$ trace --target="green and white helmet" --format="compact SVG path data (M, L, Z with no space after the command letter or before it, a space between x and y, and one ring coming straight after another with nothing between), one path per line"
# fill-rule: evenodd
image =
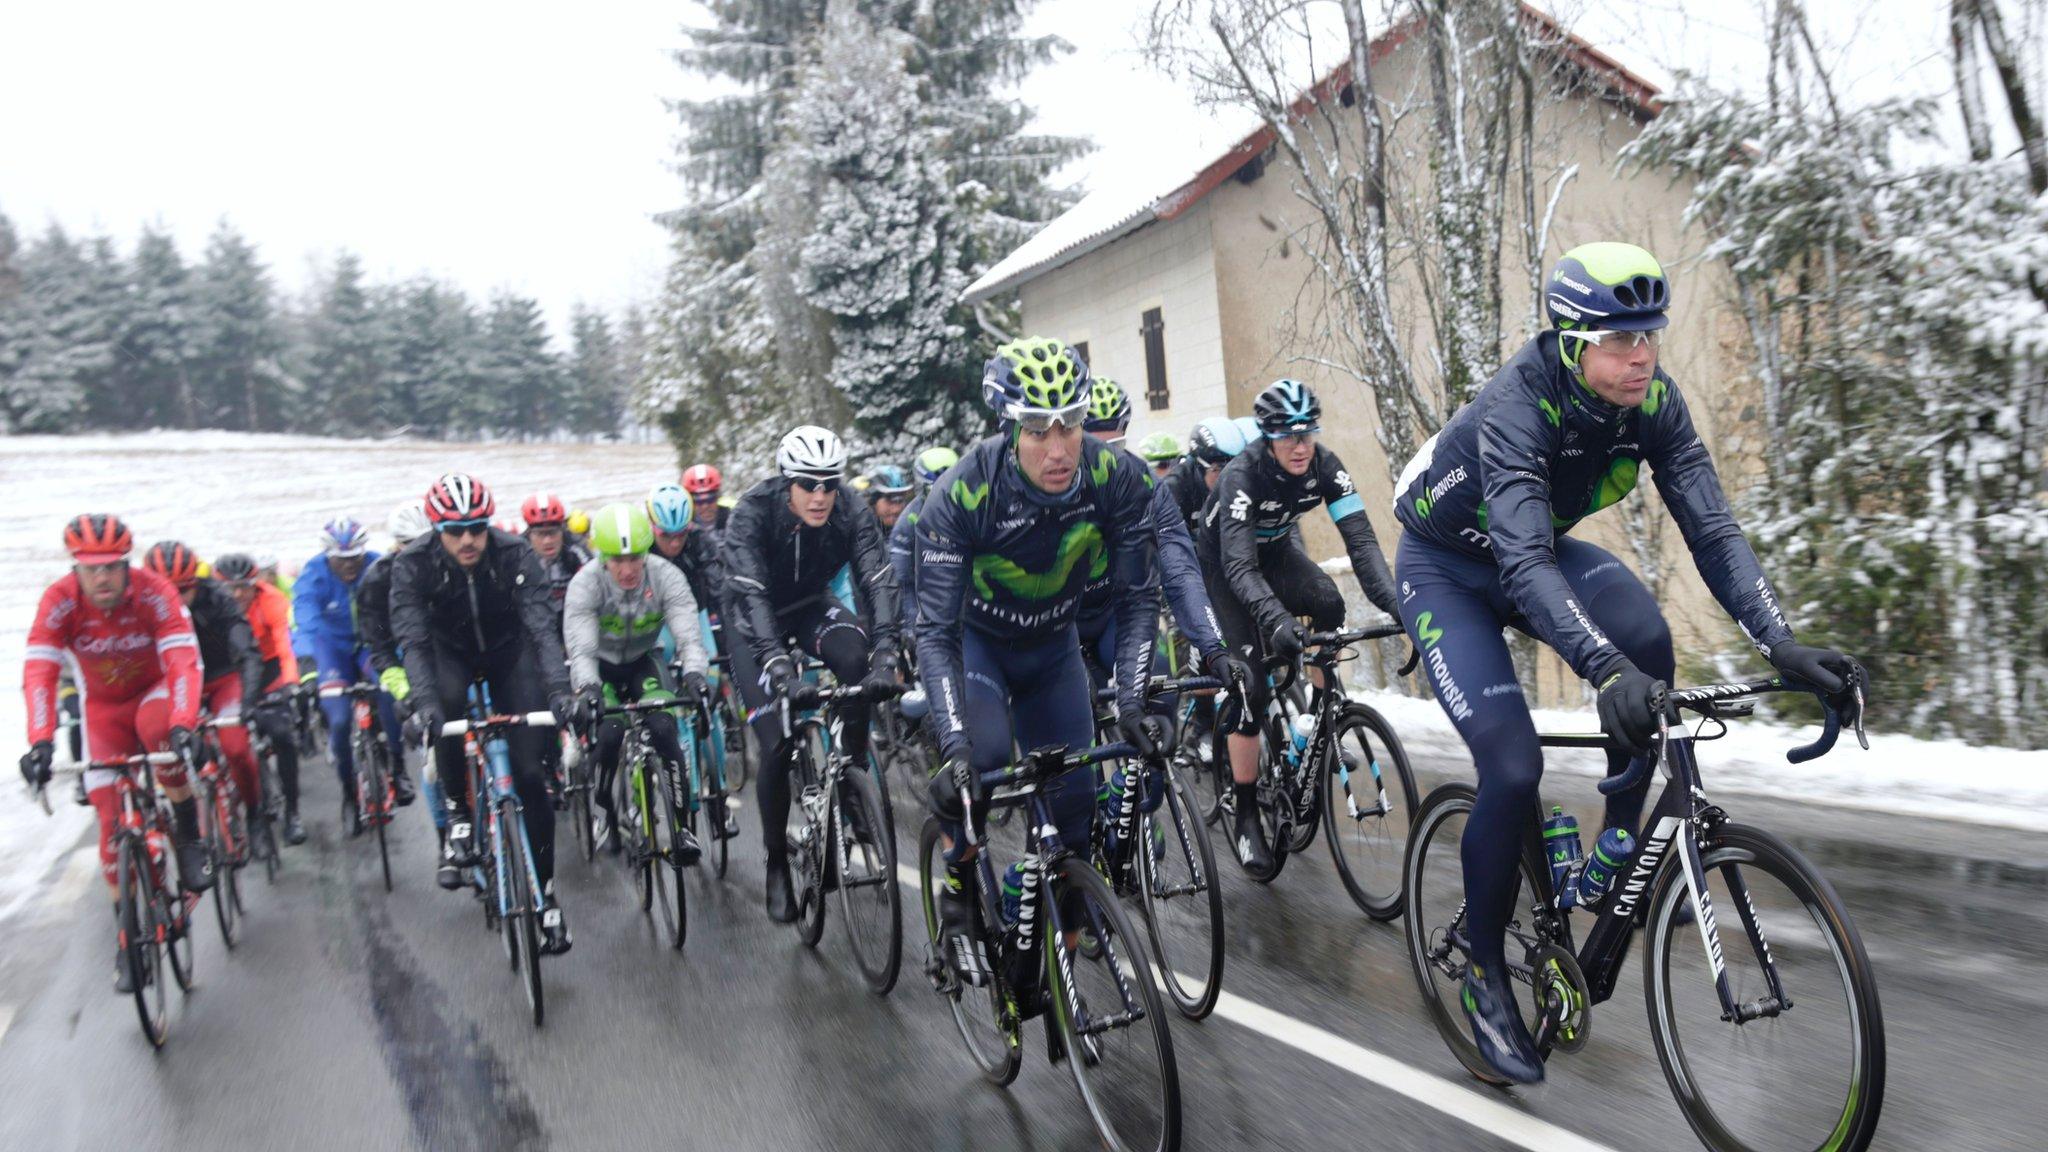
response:
M638 556L648 552L653 545L653 528L646 512L638 505L616 501L601 508L591 519L589 542L599 555L606 558Z
M1091 378L1085 362L1072 347L1056 339L1028 337L1000 345L984 367L983 398L988 407L1002 418L1009 419L1018 411L1052 411L1068 409L1087 402Z

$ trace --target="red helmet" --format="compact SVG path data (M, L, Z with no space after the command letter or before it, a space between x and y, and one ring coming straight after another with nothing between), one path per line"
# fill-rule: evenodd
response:
M436 525L454 522L488 521L496 511L494 499L489 490L481 481L465 473L451 473L442 476L426 493L424 500L429 521Z
M68 523L64 531L64 545L77 562L87 564L104 564L120 560L132 552L132 535L127 527L116 515L101 513L91 513L78 516Z
M720 491L722 484L722 476L716 467L706 464L699 464L690 467L681 474L681 486L693 496L716 493Z
M152 545L145 554L143 563L146 568L164 577L181 590L196 584L199 578L199 559L183 542L163 541Z
M528 529L543 527L559 527L564 525L568 518L568 512L561 500L554 493L537 493L527 498L521 506L521 517Z

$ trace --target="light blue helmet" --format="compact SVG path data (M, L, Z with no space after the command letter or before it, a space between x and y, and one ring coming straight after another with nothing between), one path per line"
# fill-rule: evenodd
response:
M679 485L671 483L656 486L650 493L647 500L647 510L655 530L669 534L681 533L688 528L694 513L693 502L689 493Z
M1251 416L1243 416L1234 418L1233 422L1239 430L1247 446L1263 439L1263 435L1255 418Z
M1321 406L1312 389L1298 380L1283 378L1274 382L1261 392L1254 402L1254 419L1262 433L1270 439L1300 433L1313 433L1320 430Z
M1188 454L1204 466L1220 466L1242 451L1246 444L1244 431L1237 422L1225 417L1210 417L1198 422L1190 434Z
M335 558L350 558L364 556L368 549L369 535L366 529L353 518L341 517L329 521L322 529L321 544L325 555Z

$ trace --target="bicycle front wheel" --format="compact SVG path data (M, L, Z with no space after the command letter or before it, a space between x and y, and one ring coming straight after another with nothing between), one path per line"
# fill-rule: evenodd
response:
M1140 815L1138 844L1132 847L1139 861L1147 922L1165 988L1181 1014L1193 1020L1208 1016L1220 995L1224 961L1223 903L1212 847L1191 788L1176 766L1170 765L1165 775L1165 794L1158 810Z
M202 782L201 809L207 818L204 830L205 849L215 862L215 881L211 893L211 900L224 943L229 951L233 951L239 940L238 925L239 903L235 885L237 873L227 846L230 829L228 809L231 803L220 784Z
M157 917L159 902L153 886L152 872L136 837L123 835L118 854L118 903L119 962L125 965L134 989L132 993L143 1033L154 1048L162 1049L168 1033L164 963L164 926Z
M1683 917L1693 902L1678 860L1665 870L1646 925L1645 987L1651 1031L1672 1093L1697 1136L1709 1148L1731 1152L1865 1149L1872 1141L1882 1104L1886 1069L1884 1034L1875 979L1858 932L1832 886L1795 849L1761 829L1723 823L1701 849L1710 916ZM1729 984L1742 1022L1726 1022L1716 986L1716 959ZM1705 945L1704 927L1715 928L1721 948L1711 957Z
M512 951L512 967L523 973L523 984L534 1027L542 1026L545 1013L544 988L542 982L536 904L528 869L527 848L521 813L511 800L499 803L498 818L503 836L501 848L504 862L507 906L504 922L507 941Z
M686 868L679 845L687 819L687 774L680 767L663 762L660 775L668 816L660 862L665 863L671 890L662 894L665 924L671 948L679 951L685 946L688 931L687 890L684 882Z
M380 741L373 743L367 763L367 773L358 775L367 802L366 809L375 830L382 874L383 885L387 893L393 891L393 882L387 832L392 804L389 786L388 749Z
M986 986L976 987L949 980L940 991L974 1063L986 1080L1000 1087L1015 1080L1021 1066L1021 1020L1014 1000L1003 978L1003 964L997 963ZM937 981L947 964L938 907L938 891L947 870L938 820L929 817L924 823L919 840L920 902L926 931L928 972Z
M1144 941L1132 931L1105 879L1078 857L1061 858L1048 880L1052 929L1047 936L1045 976L1068 1067L1104 1145L1115 1152L1162 1152L1180 1147L1181 1102L1175 1059L1167 1022Z
M894 847L885 816L875 798L875 782L864 773L850 770L842 780L838 817L834 822L844 862L837 877L841 903L856 961L871 992L884 996L893 988L899 972L902 944L899 885L895 872Z
M1401 914L1403 855L1419 797L1403 747L1383 717L1365 705L1351 704L1340 714L1334 736L1335 761L1327 767L1323 814L1329 849L1338 874L1353 902L1373 920L1390 921Z

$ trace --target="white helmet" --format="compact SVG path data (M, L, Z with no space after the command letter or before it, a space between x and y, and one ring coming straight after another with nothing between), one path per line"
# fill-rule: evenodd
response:
M837 477L843 473L847 455L844 444L836 434L821 427L806 425L792 430L782 439L776 457L779 469L784 476Z
M430 533L433 529L427 517L424 500L414 500L399 503L391 512L387 524L389 530L395 540L401 544Z

